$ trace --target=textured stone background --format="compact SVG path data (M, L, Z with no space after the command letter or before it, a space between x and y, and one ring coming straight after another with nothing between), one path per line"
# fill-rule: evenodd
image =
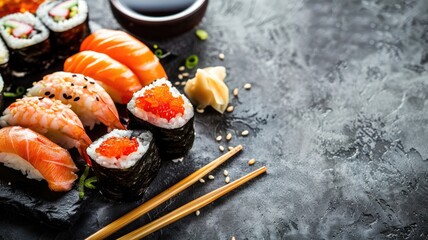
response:
M200 67L223 65L227 67L228 75L226 81L230 88L241 87L239 98L231 98L236 111L222 115L210 110L195 116L197 137L189 156L181 163L164 163L161 171L145 198L149 198L218 156L218 145L213 138L230 130L236 136L230 143L222 142L223 146L243 144L245 151L212 173L217 178L204 184L198 183L122 231L112 237L117 237L153 220L191 200L224 184L223 170L228 169L233 180L262 165L268 166L268 174L244 186L202 209L199 216L191 215L150 236L149 239L230 239L232 235L239 239L428 239L428 233L428 170L428 108L428 1L341 1L226 0L210 2L206 17L199 27L207 30L211 36L203 43L190 32L178 37L155 42L175 55L165 66L171 79L176 82L177 68L189 54L200 55ZM82 239L134 207L139 203L123 204L111 202L100 197L93 197L75 227L62 231L47 231L22 219L2 220L0 234L4 239ZM90 1L92 20L106 28L121 28L112 17L105 0ZM254 87L249 91L242 90L242 85L250 81ZM250 167L245 163L254 156L257 160L256 166ZM243 129L250 129L250 135L245 138L238 136ZM221 51L226 55L225 61L220 61L217 56Z

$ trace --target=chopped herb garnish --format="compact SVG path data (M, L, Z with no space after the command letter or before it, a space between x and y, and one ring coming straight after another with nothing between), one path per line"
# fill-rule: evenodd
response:
M197 29L195 33L198 38L203 41L207 39L208 37L209 36L207 31L201 29Z
M154 52L154 53L157 57L161 57L163 54L163 50L161 49L156 49Z
M193 55L189 56L186 60L185 63L186 68L191 69L195 68L197 66L199 59L197 55Z
M89 173L89 166L86 166L84 171L82 175L80 176L78 185L79 195L80 199L83 199L85 194L84 192L84 188L95 189L95 187L93 184L93 183L98 181L97 180L96 176L91 177L87 179L86 178L88 177Z
M17 87L15 92L4 92L3 95L4 97L9 98L14 98L22 96L25 92L25 88L21 86Z

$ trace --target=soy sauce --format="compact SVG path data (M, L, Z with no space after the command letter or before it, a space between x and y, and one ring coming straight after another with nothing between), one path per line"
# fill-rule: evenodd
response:
M153 17L157 17L173 15L178 13L186 9L192 5L196 0L119 0L122 4L131 10L140 14Z

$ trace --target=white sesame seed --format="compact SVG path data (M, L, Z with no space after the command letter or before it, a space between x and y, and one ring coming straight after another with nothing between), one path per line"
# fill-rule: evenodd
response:
M228 170L224 170L223 172L224 176L228 176L229 172L228 174Z
M231 105L227 107L226 111L228 112L232 112L234 110L234 106Z
M245 130L241 132L242 137L243 136L247 136L249 133L249 131L247 130Z
M185 66L181 66L177 69L180 71L184 71L185 70Z
M218 56L220 60L224 60L225 56L224 53L220 53Z
M196 216L199 216L200 214L200 210L198 210L195 212Z
M181 82L177 81L173 84L177 86L181 84L179 83Z
M216 141L221 141L222 140L222 136L220 135L216 137Z
M182 80L183 79L183 75L182 74L178 74L178 79Z
M231 133L227 133L226 138L227 141L230 141L232 138L232 134Z
M228 183L230 182L230 177L228 175L225 179L225 182Z
M244 85L244 89L248 90L251 89L252 85L250 83L247 83Z
M183 73L182 74L183 77L188 77L189 75L189 73L187 72L185 72Z
M185 86L187 82L187 81L184 81L180 83L182 84L180 85Z
M234 96L238 96L239 90L238 88L234 88L233 93Z
M199 113L204 113L204 109L202 108L196 108L196 111Z
M205 181L202 177L200 180L199 178L199 182L204 183L205 183Z
M250 165L251 166L255 164L256 160L253 158L248 161L248 165Z
M230 146L228 146L228 150L230 151L234 149L234 147Z
M215 179L216 178L212 175L210 175L207 177L211 180Z
M223 152L225 150L223 146L221 144L219 147L219 150Z
M9 187L11 184L11 182L8 182Z

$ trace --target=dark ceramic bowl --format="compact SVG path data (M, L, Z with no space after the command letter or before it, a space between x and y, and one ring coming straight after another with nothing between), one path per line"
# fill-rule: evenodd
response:
M147 16L134 11L125 6L120 0L110 0L111 9L115 17L118 21L125 29L138 36L145 38L152 38L156 39L175 36L185 32L191 29L199 23L205 14L208 3L208 0L197 0L187 8L175 14L164 16Z

